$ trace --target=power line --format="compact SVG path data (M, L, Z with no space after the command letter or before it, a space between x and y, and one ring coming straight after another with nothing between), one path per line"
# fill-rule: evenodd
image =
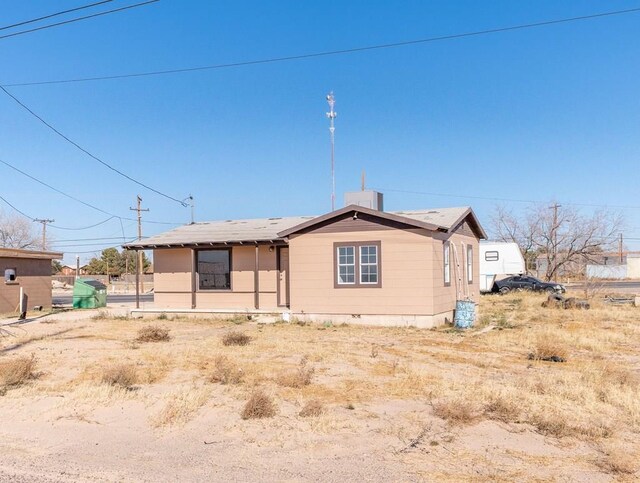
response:
M0 36L0 40L11 37L17 36L42 30L76 22L113 13L114 13L130 9L143 6L160 1L161 0L148 0L140 3L98 13L72 19L47 25Z
M19 105L59 136L96 161L125 178L157 194L180 204L184 207L189 206L183 201L175 198L149 186L124 173L96 156L62 133L28 107L3 87L0 85L0 89L11 98Z
M103 4L112 2L114 0L103 0L98 2L62 11L57 12L36 18L20 22L6 26L0 27L0 31L36 22L57 16L89 8L95 6Z
M63 230L70 230L74 231L78 230L84 230L96 227L108 222L109 221L113 219L118 217L114 216L110 216L110 217L100 222L96 223L95 224L83 227L76 227L72 228L68 227L63 227L54 225L50 225L50 227Z
M86 247L91 246L103 246L112 244L109 242L104 242L102 243L97 243L75 244L58 244L54 243L53 242L52 247L57 249L62 248ZM138 237L133 237L128 240L128 242L136 241Z
M209 70L221 69L300 60L312 58L340 55L377 50L443 41L461 38L479 36L510 31L521 30L592 19L640 12L640 7L630 9L611 11L581 16L564 18L490 29L404 41L343 49L308 53L304 54L284 56L229 63L183 68L113 75L31 82L3 84L4 87L11 87L69 83L98 81L162 75Z
M377 191L382 192L392 192L423 195L467 199L472 199L489 201L512 202L531 204L538 204L545 203L545 201L537 200L518 199L497 197L487 197L468 195L460 195L448 193L441 193L417 191L382 188L373 188ZM624 205L615 205L599 204L581 203L563 202L567 205L590 207L628 209L640 209L640 206Z
M78 242L85 241L103 241L120 240L124 237L121 236L117 236L119 237L108 237L88 238L66 239L56 239L55 242L58 243L64 243L73 242L80 241ZM133 238L131 237L125 237L125 239L128 238Z
M63 227L55 225L49 224L49 227L64 230L84 230L96 227L105 223L109 221L114 218L119 218L114 215L98 223L84 227ZM19 209L17 207L1 196L0 195L0 200L2 201L18 213L31 221L36 222L37 219L28 215ZM0 162L4 162L1 159Z
M86 206L109 216L131 221L136 221L136 219L127 217L121 217L93 205L68 194L37 178L27 173L7 162L1 159L0 158L0 163L14 170L28 178L62 195ZM166 222L147 220L143 222L145 223L167 225L181 225L185 223ZM7 204L24 216L32 220L33 218L25 214L16 208L6 200L2 198Z

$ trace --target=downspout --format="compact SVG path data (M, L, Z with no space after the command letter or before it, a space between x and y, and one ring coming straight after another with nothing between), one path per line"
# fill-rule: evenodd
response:
M195 249L191 249L191 308L194 309L196 308L196 253Z
M255 257L254 280L254 301L255 309L259 309L259 246L260 245L256 244L255 249Z

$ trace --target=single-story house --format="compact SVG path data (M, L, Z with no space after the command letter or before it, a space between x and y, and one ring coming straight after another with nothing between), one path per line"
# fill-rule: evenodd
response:
M358 323L378 325L406 325L430 327L452 320L457 298L477 300L479 296L478 241L487 237L470 207L412 211L387 212L356 205L350 205L320 216L219 221L186 225L141 241L125 245L126 249L153 250L154 270L154 306L156 311L279 313L306 320Z
M77 267L75 264L65 264L61 266L63 267L62 268L58 275L69 276L74 276L76 275ZM79 275L86 275L88 265L87 267L86 263L85 265L80 266L80 271Z
M4 277L0 284L0 314L7 314L16 312L20 302L20 288L28 297L28 307L41 306L49 309L52 305L52 260L63 258L63 253L6 248L0 248L0 274Z

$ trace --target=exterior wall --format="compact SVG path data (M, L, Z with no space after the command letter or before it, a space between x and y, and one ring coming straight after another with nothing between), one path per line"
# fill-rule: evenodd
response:
M640 279L640 256L635 254L633 256L629 255L627 259L627 278Z
M362 222L362 231L355 230L356 220L347 221L343 220L330 229L326 226L319 230L292 236L289 242L291 263L291 309L295 316L310 320L326 320L359 324L431 327L453 320L455 305L458 295L458 282L455 269L456 253L451 247L451 283L445 287L444 280L443 241L448 241L456 247L463 282L459 297L469 296L472 300L479 301L479 243L469 226L464 222L452 235L419 229L403 229L378 225L375 230L368 221ZM334 242L359 242L363 241L381 241L380 271L382 284L381 288L334 288ZM467 284L466 261L466 245L471 245L473 252L473 275L471 284ZM335 232L341 226L345 231Z
M470 299L478 302L480 297L479 268L479 241L464 224L450 235L440 234L434 235L434 242L432 246L432 269L434 313L439 313L452 312L459 294L463 299L468 295ZM446 240L450 243L450 286L444 286L444 251L443 244ZM466 250L466 245L471 245L473 250L473 279L471 284L467 283ZM456 267L456 257L459 264L462 284L459 284Z
M154 249L154 305L159 308L184 309L192 309L191 274L191 262L192 250L188 248ZM231 257L231 290L198 290L196 281L196 309L231 309L250 310L255 309L255 246L233 246ZM259 308L264 310L277 309L277 267L276 250L269 251L270 246L259 246Z
M51 280L51 259L45 259L13 258L7 257L0 257L0 275L2 278L0 281L0 314L14 313L19 304L19 294L21 287L28 296L28 305L29 309L35 306L42 306L45 308L51 308L52 303ZM6 283L4 280L4 270L8 268L15 268L17 275L15 283Z
M426 230L417 229L405 230L378 226L375 230L363 221L363 231L334 232L326 230L318 231L292 236L289 242L290 258L291 309L296 315L301 314L347 315L355 318L367 315L433 315L431 267L432 263L431 238ZM359 242L363 241L381 241L380 270L382 286L378 288L334 288L334 242Z

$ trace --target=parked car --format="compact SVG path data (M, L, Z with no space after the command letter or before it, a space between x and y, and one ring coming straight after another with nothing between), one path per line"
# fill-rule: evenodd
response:
M543 291L551 293L564 293L566 290L564 286L555 282L544 282L532 276L523 275L521 276L512 276L495 282L492 291L504 294L514 290L520 290Z

